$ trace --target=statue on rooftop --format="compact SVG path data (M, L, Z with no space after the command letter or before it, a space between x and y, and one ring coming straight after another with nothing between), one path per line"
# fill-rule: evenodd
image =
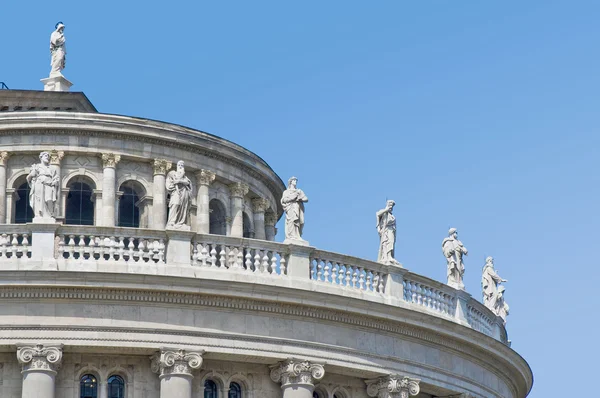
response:
M50 165L50 154L47 152L43 152L39 155L40 163L32 165L30 172L27 176L26 179L30 188L29 201L33 210L34 218L43 219L47 219L54 218L54 211L57 198L57 191L59 180L57 170Z
M51 69L50 76L57 75L62 75L61 71L65 68L66 62L66 40L64 34L64 30L65 26L62 22L58 22L55 27L55 31L51 34L50 41L51 65Z
M388 200L384 209L377 211L376 215L377 219L377 229L380 239L378 257L377 261L384 264L393 265L401 265L395 258L396 226L396 219L392 212L396 202L392 200Z
M169 214L167 224L167 228L182 229L190 229L189 216L189 212L191 204L192 186L190 179L185 174L184 162L180 160L177 164L177 170L169 171L166 177L166 189L170 196L169 205Z
M487 257L486 262L483 268L482 279L483 301L484 305L491 310L497 315L502 317L505 323L509 307L504 301L504 295L505 287L500 285L502 283L507 281L499 276L494 267L493 257Z
M447 284L456 289L464 290L463 276L465 271L463 260L463 256L467 255L468 251L457 237L457 232L456 228L450 228L448 234L449 236L443 240L442 247L443 253L447 261L447 277L448 279Z
M297 177L291 177L288 181L288 185L282 196L281 203L286 214L285 225L285 239L290 240L303 241L302 234L304 223L304 203L309 201L307 197L302 190L297 189Z

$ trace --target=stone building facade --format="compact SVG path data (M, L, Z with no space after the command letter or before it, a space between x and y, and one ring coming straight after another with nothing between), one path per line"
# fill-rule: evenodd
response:
M502 320L468 294L402 268L304 246L275 242L275 225L283 212L280 201L285 185L263 159L236 144L204 132L164 122L98 113L83 93L2 90L0 94L0 221L0 329L0 396L4 398L219 398L508 397L526 397L534 380L528 364L510 347ZM56 223L33 223L26 177L42 150L50 152L50 163L59 173L59 195L55 210ZM168 212L165 175L182 159L193 186L190 231L165 230Z

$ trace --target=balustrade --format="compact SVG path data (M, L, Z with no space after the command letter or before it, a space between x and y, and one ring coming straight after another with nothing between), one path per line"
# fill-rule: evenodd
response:
M454 290L445 285L433 286L432 281L417 280L413 274L409 275L405 275L403 283L404 287L404 300L408 302L448 316L454 316L456 311L456 299Z
M494 336L494 322L491 316L485 314L490 312L482 305L474 300L467 305L468 312L467 317L469 325L474 329L489 336Z
M16 228L12 227L10 228L3 228L0 235L0 261L7 260L16 260L20 258L31 258L31 232L23 232L23 228L18 228L19 232Z

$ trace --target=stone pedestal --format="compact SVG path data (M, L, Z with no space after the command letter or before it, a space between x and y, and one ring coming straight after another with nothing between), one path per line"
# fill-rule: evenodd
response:
M230 235L234 237L243 237L243 197L247 194L249 190L249 186L245 184L241 183L234 183L229 186L231 194L231 212L232 216L231 233Z
M367 388L367 394L369 397L386 398L407 398L410 396L415 396L419 394L420 390L419 384L421 380L397 375L390 375L378 379L366 380Z
M289 249L289 259L287 265L287 275L290 277L294 277L302 279L310 279L310 255L314 248L306 245L301 246L296 244L290 244Z
M62 361L62 345L54 346L45 346L40 344L33 346L19 346L17 352L17 358L22 367L23 382L22 387L22 398L55 398L55 377Z
M465 326L470 327L468 320L468 311L467 302L471 299L471 295L463 290L457 290L456 295L457 293L456 300L456 305L455 320Z
M175 229L169 228L165 229L168 237L168 244L166 252L166 262L167 266L191 266L191 242L195 234L195 232L190 231L190 226L184 226L185 228Z
M274 382L281 383L281 387L283 394L283 398L312 398L315 383L323 378L325 371L322 364L291 358L277 364L271 367L270 377Z
M68 80L61 74L53 75L47 78L41 79L41 81L44 85L44 91L51 91L68 92L73 83Z
M56 223L54 219L50 218L39 218L35 217L32 223L28 224L29 227L32 232L31 257L31 265L43 265L48 266L52 269L56 269L57 264L55 257L55 234L60 224Z
M193 371L200 368L203 361L202 357L203 351L193 352L182 350L163 349L151 357L151 367L152 371L159 374L160 382L160 398L192 398L192 387Z
M197 203L197 217L196 232L203 234L209 234L210 232L209 189L210 184L215 180L216 174L208 170L201 170L196 172L196 176L198 184Z

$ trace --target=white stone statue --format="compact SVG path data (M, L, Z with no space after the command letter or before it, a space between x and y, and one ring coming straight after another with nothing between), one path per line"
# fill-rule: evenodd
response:
M288 188L283 193L281 203L286 214L285 227L285 236L286 240L304 241L301 239L304 223L304 203L309 201L307 197L302 190L296 188L297 184L297 177L291 177L288 181Z
M487 257L486 262L483 268L482 279L483 301L484 305L491 310L497 315L502 317L505 323L507 314L508 316L509 308L504 300L504 294L505 288L499 284L508 281L501 278L494 268L493 257Z
M61 71L65 68L66 62L66 40L64 34L64 30L65 26L62 22L58 22L55 27L55 31L51 34L50 41L51 65L51 69L50 76L58 75L62 75Z
M457 289L464 290L463 276L465 271L463 260L463 256L465 256L469 253L462 243L457 237L457 230L451 227L448 233L449 236L443 240L442 247L443 253L447 260L447 277L448 279L447 284L452 287Z
M378 257L377 261L384 264L397 265L401 265L395 258L396 226L396 219L392 212L396 202L392 200L388 200L384 209L380 210L376 213L377 221L377 229L380 239Z
M59 181L57 170L50 165L50 154L47 152L43 152L39 155L40 163L32 165L30 172L26 178L30 188L30 196L29 194L30 205L33 209L34 219L54 219L54 211L57 199L57 192Z
M177 170L173 170L168 173L166 179L166 189L170 195L169 206L169 215L167 223L167 228L184 229L190 230L189 216L189 212L191 204L192 186L190 179L185 174L184 162L180 160L177 164Z

